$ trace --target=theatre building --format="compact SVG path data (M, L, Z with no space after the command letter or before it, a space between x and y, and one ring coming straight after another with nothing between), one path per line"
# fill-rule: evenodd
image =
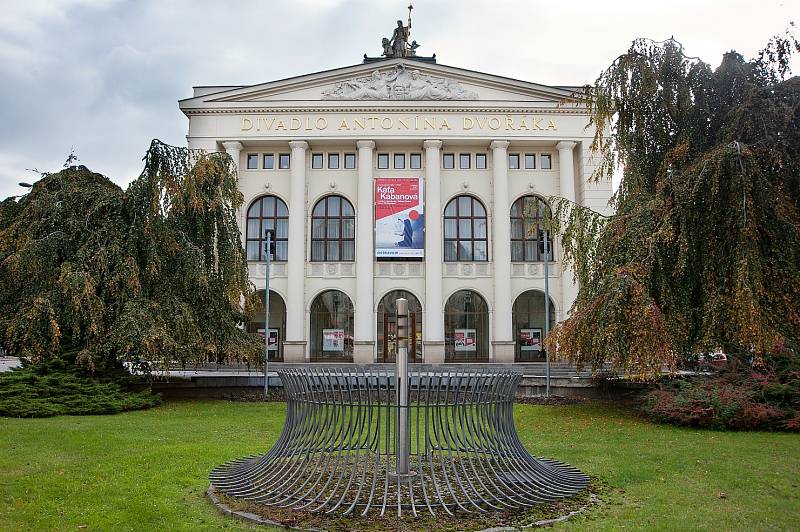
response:
M189 120L188 147L228 153L238 165L239 185L245 201L238 217L251 281L262 294L265 286L264 229L274 229L276 245L270 268L270 358L287 362L348 361L359 363L393 361L396 345L393 301L402 296L409 300L412 334L409 358L428 363L537 361L542 355L540 342L545 326L545 263L548 259L550 326L565 318L579 290L569 271L562 272L562 247L557 234L549 238L550 257L545 257L545 233L539 225L548 197L560 196L605 213L612 190L610 181L590 182L596 159L589 154L592 135L585 108L572 98L575 87L549 86L440 64L434 59L415 56L416 44L384 45L386 58L365 58L361 64L248 86L200 86L179 105ZM252 333L264 333L263 314L247 326Z

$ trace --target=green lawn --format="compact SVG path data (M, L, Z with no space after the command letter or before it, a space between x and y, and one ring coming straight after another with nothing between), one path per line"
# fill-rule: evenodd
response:
M0 418L0 530L77 530L84 524L87 530L201 530L258 528L221 516L204 497L209 469L231 458L266 451L280 432L286 406L280 404L234 403L219 401L172 401L152 410L107 416L18 419ZM559 528L587 529L645 528L650 529L800 529L800 436L792 434L710 432L651 425L616 407L595 404L564 406L517 405L516 420L522 440L536 454L567 461L608 485L602 492L607 503L592 510L587 517L569 522Z

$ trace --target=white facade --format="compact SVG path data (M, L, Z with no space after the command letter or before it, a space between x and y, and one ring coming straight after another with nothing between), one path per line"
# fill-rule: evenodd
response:
M487 348L484 361L514 362L518 332L511 310L520 293L544 289L543 262L512 262L510 209L515 200L527 195L562 196L605 213L612 193L611 181L589 182L595 164L588 149L593 135L584 107L570 100L571 88L550 87L411 59L390 59L251 86L197 87L193 97L179 103L189 120L188 147L229 153L239 165L240 187L245 199L240 219L243 240L247 234L247 211L252 202L267 194L280 198L288 206L288 237L286 261L273 263L270 288L286 302L285 330L279 333L285 362L307 361L316 358L310 312L315 296L330 289L345 293L353 304L353 360L360 363L383 360L377 340L382 334L377 311L382 297L392 290L405 290L416 296L422 307L422 356L426 362L444 362L447 349L445 307L450 296L461 289L479 293L488 305L488 329L480 329ZM374 257L373 178L420 175L424 180L425 216L425 257L422 261L382 262ZM461 194L477 198L487 210L488 261L462 262L444 261L442 215L448 202ZM355 209L354 261L313 261L311 254L311 212L318 200L332 194L344 196ZM556 237L550 267L549 289L557 320L563 320L578 292L569 270L562 272L560 245ZM250 279L259 289L264 287L264 263L249 262ZM339 154L339 169L328 169L328 154ZM312 168L312 154L323 154L323 169ZM470 154L470 169L459 169L460 154ZM411 154L421 156L421 169L409 169ZM394 154L404 154L404 169L394 169ZM355 155L355 168L344 169L344 155ZM378 168L378 155L389 154L389 168ZM278 168L281 153L290 155L289 169ZM454 169L444 167L443 154L454 154ZM274 169L264 169L264 155L274 155ZM519 169L509 167L509 155L519 155ZM536 169L525 168L526 155L533 155ZM479 156L485 156L485 168L475 168Z

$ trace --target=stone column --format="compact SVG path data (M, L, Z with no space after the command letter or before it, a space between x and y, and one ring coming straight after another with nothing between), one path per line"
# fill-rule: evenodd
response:
M556 145L559 155L560 196L573 202L577 201L575 189L575 178L573 156L573 150L577 142L569 141L561 141ZM562 319L566 319L569 311L577 296L579 288L576 280L568 264L567 269L563 271L561 280L562 296L561 300L562 306L562 311L561 315Z
M284 361L289 362L306 362L305 328L304 324L305 310L305 293L304 282L306 270L306 233L305 229L306 191L306 152L309 143L303 141L290 141L289 145L291 149L288 245L288 269L286 309L287 314L286 337L284 344Z
M241 142L235 141L230 142L223 142L222 145L226 153L230 155L238 171L240 167L240 156L243 146Z
M424 340L424 362L429 363L443 363L445 358L444 339L444 324L442 294L442 256L443 250L441 201L440 164L442 140L426 140L423 144L425 151L425 234L425 289L424 326L423 330Z
M492 230L494 290L494 337L492 343L495 363L512 363L514 359L514 341L512 329L511 272L510 219L509 206L507 150L510 142L498 139L490 144L492 152L493 190L493 226Z
M374 251L373 242L374 238L373 153L375 142L370 140L357 142L358 156L357 215L356 240L356 276L358 280L356 287L356 297L354 315L354 347L353 358L355 363L366 364L374 362L374 333L376 326L374 311Z

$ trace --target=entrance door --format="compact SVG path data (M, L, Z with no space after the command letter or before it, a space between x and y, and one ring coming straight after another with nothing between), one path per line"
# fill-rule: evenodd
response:
M422 323L421 306L414 295L406 291L398 290L387 293L382 299L378 307L376 332L378 347L377 357L379 362L391 363L396 361L397 345L396 300L401 297L408 299L409 319L409 344L408 358L409 362L422 362Z

